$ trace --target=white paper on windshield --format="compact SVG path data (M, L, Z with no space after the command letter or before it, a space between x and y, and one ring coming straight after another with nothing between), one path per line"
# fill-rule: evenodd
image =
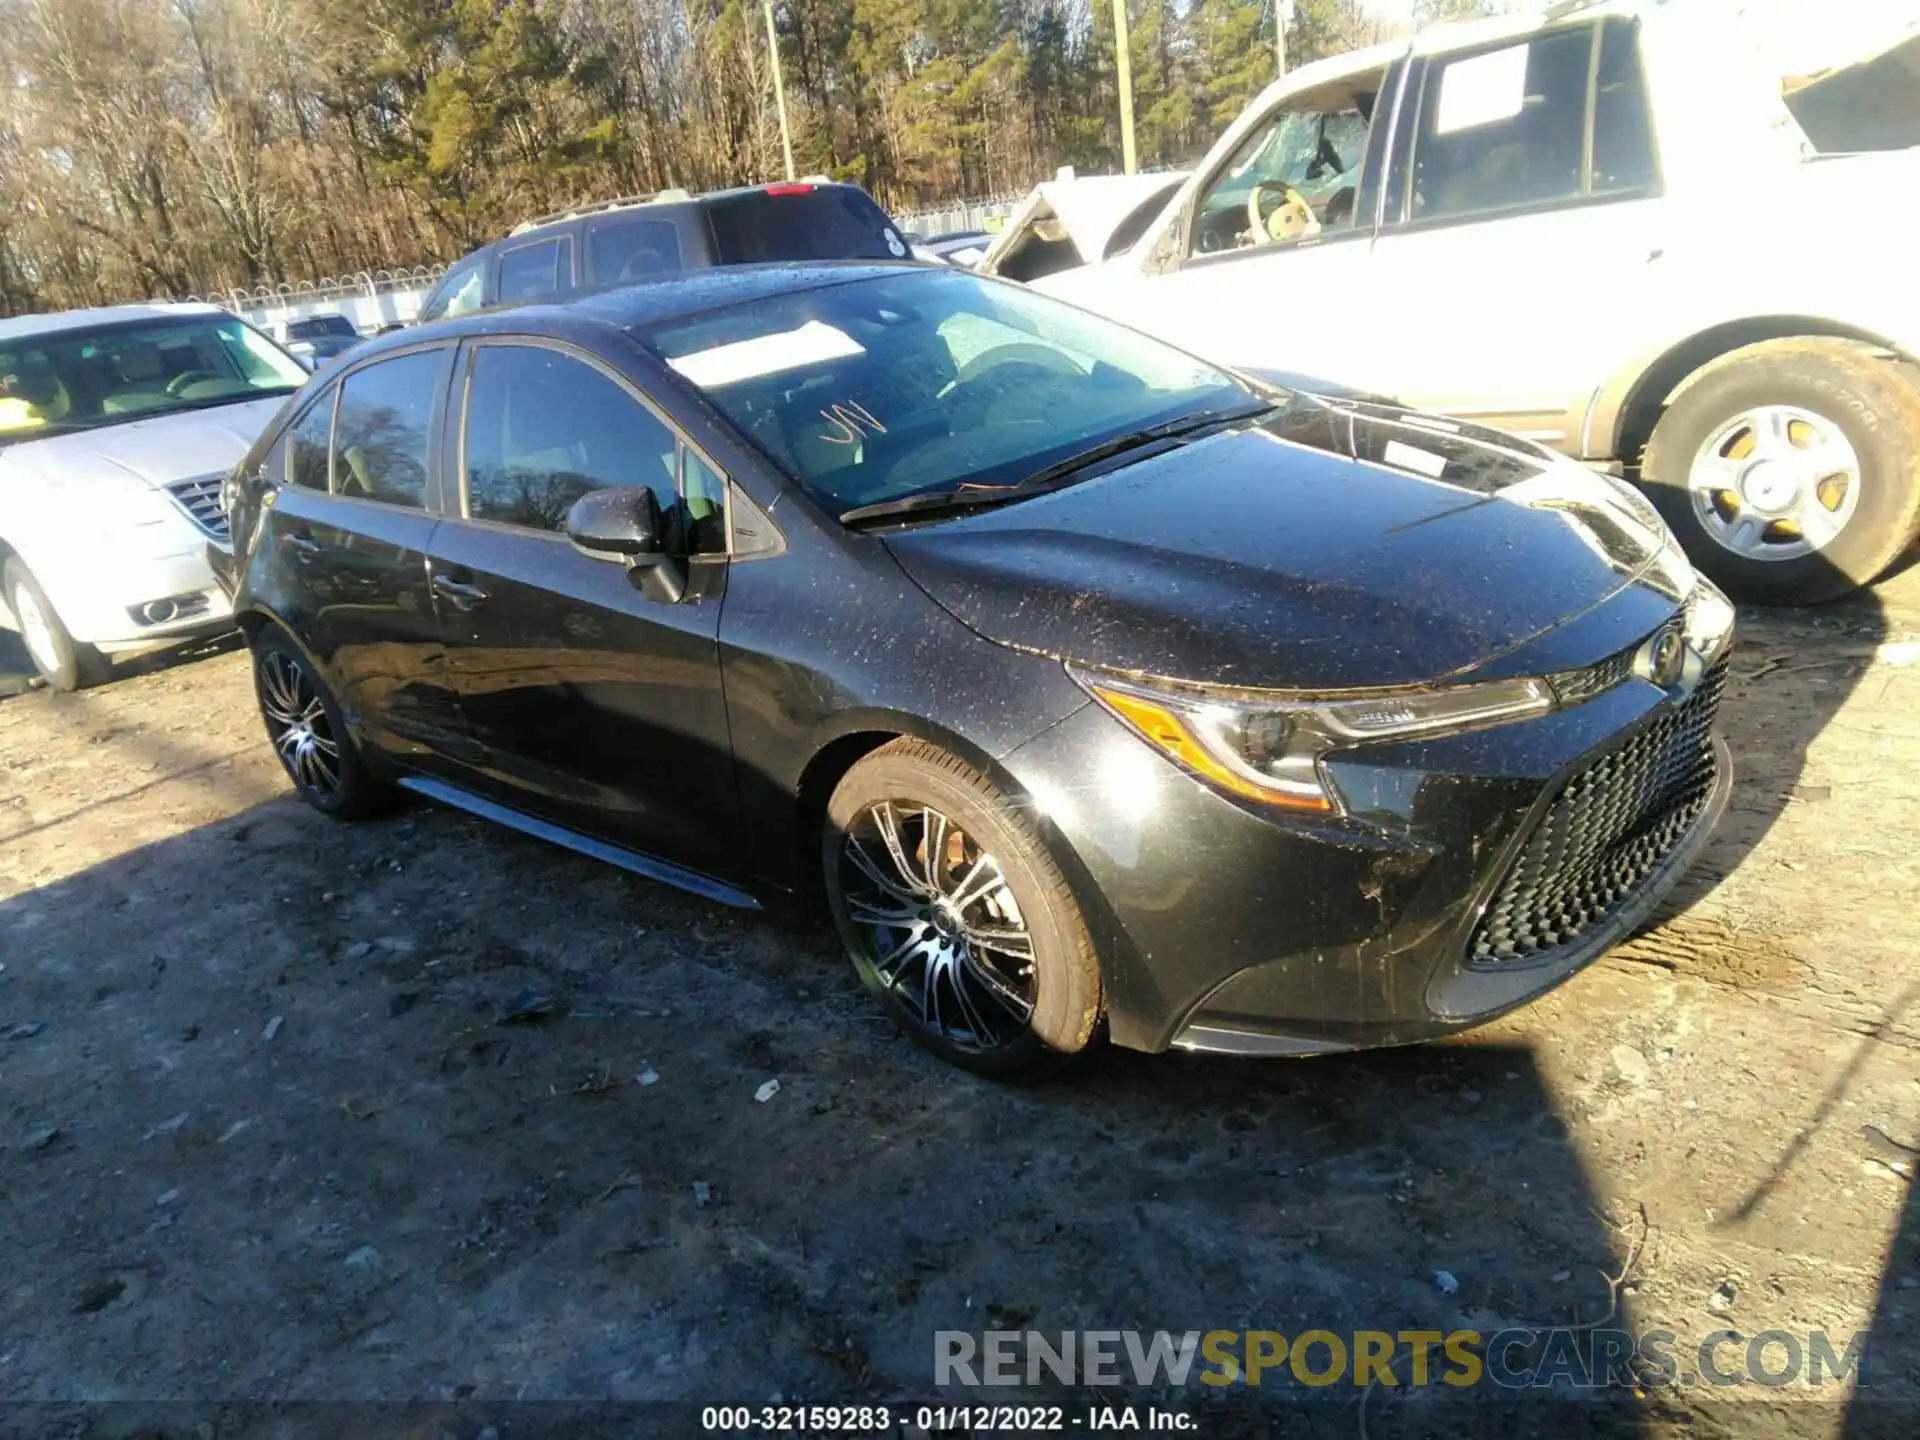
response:
M1397 441L1388 441L1384 448L1383 457L1386 463L1431 478L1438 478L1445 470L1449 461L1442 455Z
M1446 135L1518 116L1524 107L1529 46L1521 44L1450 63L1443 71L1434 129L1435 135Z
M701 388L715 388L827 361L865 354L864 347L844 332L821 321L811 321L795 329L724 344L669 360L670 366Z

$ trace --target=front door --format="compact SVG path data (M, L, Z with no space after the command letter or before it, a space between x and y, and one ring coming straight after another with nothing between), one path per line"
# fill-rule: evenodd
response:
M397 355L356 369L318 395L286 433L283 478L262 513L259 546L270 546L289 563L271 567L282 592L262 596L302 638L325 668L343 708L368 742L423 769L441 770L472 756L473 748L445 671L445 652L428 583L426 556L437 523L430 491L434 442L454 348L449 345ZM278 446L267 463L280 464Z
M647 597L624 566L577 552L562 534L567 511L582 493L607 486L651 486L666 514L704 516L704 506L678 503L683 447L675 432L621 378L577 352L526 342L483 341L464 351L457 489L431 547L431 578L463 713L486 753L480 785L501 802L598 838L724 878L740 870L735 790L716 639L726 572L724 526L699 517L681 527L691 558L686 594L676 603Z
M1378 169L1385 147L1386 116L1401 68L1385 66L1357 72L1283 98L1269 113L1222 140L1222 150L1170 213L1162 235L1116 265L1144 264L1146 275L1119 275L1111 265L1062 276L1059 292L1208 358L1256 371L1276 371L1362 386L1379 331L1360 318L1366 302ZM1096 291L1114 282L1110 303Z

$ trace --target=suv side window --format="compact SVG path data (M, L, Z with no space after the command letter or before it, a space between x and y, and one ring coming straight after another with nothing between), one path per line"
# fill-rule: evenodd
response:
M1583 158L1594 26L1542 34L1522 43L1433 61L1427 71L1414 150L1409 219L1419 221L1577 198L1584 193Z
M484 296L484 265L477 260L452 268L423 304L416 319L418 323L459 316L481 308Z
M1314 238L1321 235L1368 228L1371 218L1359 220L1356 202L1377 100L1385 73L1356 76L1293 98L1252 131L1200 194L1194 210L1190 254L1210 254Z
M322 492L329 490L329 452L338 388L330 385L325 392L310 405L289 430L286 445L284 478L295 486ZM270 456L265 472L271 477L277 477Z
M538 298L572 289L572 235L562 235L530 243L502 252L500 259L499 297L502 303Z
M623 284L678 272L683 268L678 228L672 221L623 219L595 221L587 230L586 245L592 283L601 286Z
M579 359L545 347L489 343L474 348L466 400L463 472L468 518L559 532L574 501L589 491L610 486L651 485L664 513L672 511L676 498L677 439L668 426L609 375Z
M350 374L341 383L334 434L332 476L335 493L416 509L425 509L429 438L435 402L444 378L447 352L439 348L376 362Z

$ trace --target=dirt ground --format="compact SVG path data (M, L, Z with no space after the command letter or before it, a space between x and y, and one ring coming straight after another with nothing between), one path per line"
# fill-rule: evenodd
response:
M1763 1390L1651 1395L1607 1421L1620 1433L1920 1434L1920 1211L1900 1145L1920 1145L1920 666L1881 646L1920 638L1920 570L1821 612L1748 614L1723 719L1740 770L1733 810L1663 921L1538 1005L1451 1044L1308 1061L1249 1063L1111 1052L1040 1088L1006 1088L945 1071L890 1031L826 932L743 916L435 807L353 827L303 809L261 739L242 652L143 662L97 692L0 701L0 1401L552 1399L741 1401L929 1396L936 1329L1480 1329L1600 1320L1616 1275L1621 1319L1633 1329L1870 1332L1868 1402ZM1314 1423L1344 1433L1425 1434L1435 1397L1345 1390ZM1286 1391L1175 1398L1227 1434Z

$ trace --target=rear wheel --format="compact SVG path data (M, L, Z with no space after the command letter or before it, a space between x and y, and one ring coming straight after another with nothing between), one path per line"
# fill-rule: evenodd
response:
M1695 563L1734 598L1762 603L1809 603L1836 598L1876 578L1911 545L1920 526L1920 369L1870 346L1844 340L1805 338L1764 342L1735 351L1701 370L1677 392L1654 431L1643 460L1641 480Z
M946 751L922 741L905 738L881 747L850 770L832 796L822 847L826 886L837 927L861 977L914 1040L951 1063L994 1077L1037 1074L1088 1048L1101 1026L1102 996L1094 948L1070 888L1030 818L989 777Z
M295 645L282 633L271 629L262 632L253 645L255 687L262 718L275 752L302 799L321 812L337 818L358 819L381 813L391 804L391 792L370 775L348 731L336 699Z
M11 558L0 573L9 608L19 626L26 650L44 681L55 691L70 692L104 683L111 675L111 662L99 649L73 638L36 579L18 558Z

